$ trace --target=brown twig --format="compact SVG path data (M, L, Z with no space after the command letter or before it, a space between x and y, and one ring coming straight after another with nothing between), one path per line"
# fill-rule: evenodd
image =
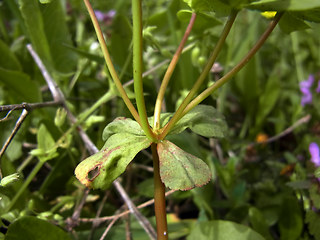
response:
M69 218L66 220L67 226L68 231L71 231L74 227L78 225L78 220L80 216L80 214L85 203L90 190L85 188L83 196L79 203L75 209L73 213L71 218Z
M110 223L107 228L106 228L104 232L100 238L99 240L104 240L107 234L111 228L114 224L119 218L114 218Z
M6 105L0 106L0 112L7 111L19 110L20 109L25 109L29 111L32 110L39 108L48 107L57 106L62 104L62 102L58 101L48 101L50 102L36 103L26 103L16 104Z
M54 101L60 101L65 102L64 96L63 95L60 89L56 83L57 82L53 81L50 75L42 61L37 53L33 49L31 44L27 44L27 48L29 52L33 58L40 70L46 82L53 97Z
M301 118L297 121L291 126L286 129L282 132L270 138L269 138L265 141L251 143L249 146L253 146L263 144L270 143L276 141L281 138L287 135L293 131L295 129L301 125L309 122L311 118L311 115L309 114Z
M97 210L95 218L98 218L100 215L102 211L104 205L110 193L110 192L108 189L105 193L103 198L100 203L98 210ZM88 239L91 240L95 231L95 230L99 225L99 223L94 221L92 224L92 225L89 237Z
M139 223L144 229L151 239L156 239L156 233L154 229L148 220L139 212L137 208L133 203L129 197L120 183L117 180L113 182L113 184L116 188L119 193L127 205L131 213L134 214Z
M114 219L115 218L119 218L124 216L130 214L130 209L119 214L111 216L107 216L98 218L80 218L79 221L84 222L96 222L98 221L100 223L110 220ZM136 207L139 209L149 206L153 204L154 204L154 199L152 199L139 205ZM166 198L168 196L175 192L177 190L171 190L165 193Z
M28 110L24 109L23 110L19 118L16 123L14 128L12 132L8 138L0 151L0 161L2 157L7 148L21 126L21 125L27 116L28 114ZM2 175L0 170L0 176L2 179Z

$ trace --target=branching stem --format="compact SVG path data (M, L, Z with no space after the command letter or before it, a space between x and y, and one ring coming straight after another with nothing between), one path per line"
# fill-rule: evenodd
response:
M165 93L168 84L170 80L177 63L181 54L185 44L191 31L193 26L196 19L196 13L192 13L188 26L180 43L169 65L162 81L156 101L154 113L154 124L153 126L154 130L158 130L160 127L160 120L161 108Z
M143 80L142 76L143 70L143 61L142 57L143 47L142 40L143 42L142 35L142 11L141 0L132 0L132 8L133 30L133 68L134 88L137 106L140 118L140 124L146 135L150 140L155 140L155 136L150 127L148 122L143 92Z
M159 139L163 139L169 132L176 122L178 122L183 115L182 114L184 110L189 103L195 95L201 86L211 69L219 53L220 52L233 24L238 12L236 11L232 11L227 22L219 39L205 67L194 85L187 96L183 101L176 112L172 118L163 130L164 131L160 134Z
M242 60L232 69L225 75L195 98L192 102L190 102L183 112L182 115L184 115L196 106L215 91L227 82L246 65L249 61L262 46L267 39L278 23L280 19L283 14L281 13L277 13L277 14L266 30L262 35L260 38L252 48Z

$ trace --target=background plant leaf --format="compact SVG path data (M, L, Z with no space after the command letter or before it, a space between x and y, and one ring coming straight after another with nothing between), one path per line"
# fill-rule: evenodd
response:
M157 149L159 157L160 165L160 173L161 179L165 186L171 189L180 190L189 190L195 187L200 187L208 183L211 179L211 172L207 164L200 159L184 151L169 141L163 140L157 144Z
M55 141L48 130L44 124L41 124L37 133L37 139L38 145L37 149L31 150L31 154L38 157L40 161L45 162L58 156L57 148L53 147L55 146Z
M72 238L65 232L60 228L48 222L32 216L26 216L19 219L14 222L9 226L8 231L5 236L5 240L22 240L20 239L29 240L44 240L42 239L51 240L71 240Z
M75 170L76 177L78 178L80 182L88 187L93 188L98 188L105 189L109 187L114 180L122 174L125 170L127 166L133 159L137 153L151 145L151 143L146 136L135 135L131 133L122 132L120 133L116 133L109 137L104 146L99 152L82 161Z
M16 98L17 100L15 101L26 102L37 102L41 100L40 90L38 84L30 79L29 75L19 71L14 71L6 69L0 68L0 85L5 84L5 88L10 94L9 96L12 98Z
M197 16L196 20L193 27L193 31L203 31L208 28L211 28L218 25L222 24L222 22L214 17L208 14L204 13L198 13ZM182 22L189 22L190 19L192 15L192 11L188 10L180 10L177 14L178 19Z
M205 105L198 105L180 119L170 132L170 134L177 134L181 132L187 128L189 128L195 133L205 137L211 137L222 138L227 136L227 125L223 115L216 110L216 109L211 106Z
M200 240L208 240L206 239L215 240L229 240L233 239L242 240L265 240L262 236L253 230L246 226L236 223L228 221L217 220L215 221L209 221L201 222L194 227L190 234L187 238L187 240L191 240L195 239Z
M320 3L319 1L311 0L302 0L304 1L298 0L280 0L282 1L276 0L263 0L259 1L255 1L249 4L249 8L256 9L264 11L296 11L307 10L311 9L318 8L320 7Z

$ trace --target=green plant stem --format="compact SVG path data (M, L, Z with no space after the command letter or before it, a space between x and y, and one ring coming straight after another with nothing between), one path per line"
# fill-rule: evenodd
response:
M252 48L242 60L232 69L224 76L221 78L200 94L191 102L188 105L183 112L182 115L184 115L196 106L202 101L227 82L246 65L249 61L262 46L267 39L278 23L283 13L277 13L277 14L274 19L269 25L265 32L264 32L260 38Z
M167 125L165 127L159 137L159 139L163 139L169 132L176 122L178 122L183 115L182 114L184 110L190 102L197 92L210 71L218 55L221 50L226 39L234 22L238 12L236 11L232 11L227 22L219 39L205 67L187 96L183 101L174 115Z
M154 142L151 146L153 160L154 170L154 206L156 218L157 232L157 240L167 240L168 238L167 222L166 211L165 190L165 187L160 177L159 161L159 157L157 151L157 146Z
M184 46L189 36L193 26L196 19L196 13L192 13L189 23L182 39L169 65L162 81L156 101L154 113L154 122L153 129L157 131L160 127L160 120L161 108L166 89L180 56L182 52Z
M132 0L132 9L133 31L133 70L134 88L137 106L140 118L140 124L146 135L150 140L155 140L155 136L150 127L148 122L145 103L144 99L143 88L143 80L142 76L143 72L143 58L142 60L143 47L142 40L143 42L142 33L142 11L141 0Z
M84 0L84 2L88 11L95 29L97 37L101 47L108 69L117 88L119 92L121 97L125 103L130 112L136 121L141 125L139 115L135 108L128 97L115 69L110 57L105 40L97 19L90 3L89 0Z
M19 190L15 195L14 197L8 206L6 210L8 213L15 204L25 190L28 186L32 180L34 178L41 168L43 166L44 162L39 161L27 178L24 182L20 189Z

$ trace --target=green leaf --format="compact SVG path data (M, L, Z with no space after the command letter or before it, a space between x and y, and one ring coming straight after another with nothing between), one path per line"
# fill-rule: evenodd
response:
M241 9L243 6L245 4L253 0L219 0L222 2L225 4L226 4L232 7L233 8Z
M276 0L262 0L260 1L256 1L249 4L248 7L252 9L257 9L263 11L297 11L308 10L320 7L320 1L314 0L280 0L282 1Z
M266 239L273 239L269 231L269 227L263 214L259 209L255 207L251 207L249 210L249 216L250 222L254 230L255 230L262 235L265 236Z
M298 11L294 12L294 16L296 16L298 18L308 21L315 22L319 23L320 21L320 8L318 8L314 9L305 11Z
M314 207L318 209L320 209L320 196L318 188L318 185L317 184L313 184L309 189L310 198L313 203Z
M208 183L211 179L211 172L208 166L200 159L184 151L172 143L166 140L164 140L157 144L157 151L159 156L160 166L160 175L161 179L165 186L171 189L180 190L189 190L195 187L200 187Z
M286 33L290 33L294 31L304 30L310 28L310 26L301 19L297 18L295 15L290 12L286 12L282 17L279 23L279 25L282 31L283 31Z
M305 221L308 225L308 227L310 234L314 236L315 240L320 240L320 218L318 214L313 211L308 211L306 214Z
M46 221L37 218L32 216L25 216L13 222L9 227L7 232L5 236L5 240L44 240L42 239L51 240L71 240L71 237L64 231L60 228Z
M9 175L5 177L2 179L0 179L0 186L5 187L19 180L19 173L15 173L10 175Z
M4 84L6 90L10 92L14 97L15 101L26 102L37 102L41 100L40 92L39 87L35 82L30 79L30 77L22 72L16 71L7 70L2 68L0 68L0 85Z
M55 141L48 130L44 124L41 124L37 133L37 138L38 148L31 151L31 154L38 157L40 161L44 162L52 159L58 156L58 154L57 150L55 146Z
M125 170L127 166L133 159L137 153L151 145L151 143L146 136L136 135L131 133L125 132L120 132L114 134L109 137L104 146L99 152L91 156L80 163L75 170L75 174L81 183L91 188L98 188L105 189L109 187L114 180L122 174Z
M50 3L47 0L47 4L41 5L40 9L41 11L44 27L44 31L49 45L50 53L52 57L52 63L56 71L64 73L69 73L73 72L76 66L76 54L71 50L64 45L72 45L71 36L68 30L66 22L67 17L64 10L62 5L62 1L57 0L53 1L51 0Z
M54 0L40 0L38 1L42 4L46 4L52 2Z
M115 66L124 66L126 62L128 55L128 51L132 46L132 41L131 43L132 37L132 28L130 24L130 22L126 16L119 14L118 13L114 19L113 19L112 23L113 27L113 31L110 40L110 54L113 58L113 63L114 61ZM131 72L131 65L129 65L129 69L126 71Z
M190 234L187 238L187 240L195 240L193 239L202 240L229 240L233 239L240 240L264 240L264 238L259 234L248 227L243 225L228 221L217 220L215 221L211 221L201 222L194 227Z
M198 12L215 12L227 14L230 12L231 8L223 2L221 2L218 0L184 0L189 6L191 8L195 11Z
M196 20L193 27L193 30L198 31L203 31L206 29L211 28L218 25L222 24L221 21L212 16L208 14L202 13L198 13L197 16ZM182 22L189 22L190 19L192 14L192 11L188 10L180 10L177 14L178 19Z
M41 59L47 67L51 65L52 59L49 44L45 32L42 14L41 13L38 0L19 0L21 14L24 20L24 23L28 32L28 37L31 41L33 47Z
M205 137L211 137L222 138L227 135L227 125L224 116L211 106L205 105L198 105L190 111L183 117L180 119L170 132L169 134L177 134L181 132L187 128L189 128L195 133Z
M122 117L118 117L106 126L103 132L102 137L105 142L111 135L118 133L127 133L140 136L145 136L145 135L142 129L139 124L135 121L129 118Z
M283 199L280 216L279 222L280 238L282 240L293 239L291 240L298 239L302 232L303 228L303 222L301 209L299 203L295 197L288 196Z
M8 70L12 70L21 71L22 69L22 68L17 58L6 44L0 39L0 53L1 51L0 60L0 67Z

